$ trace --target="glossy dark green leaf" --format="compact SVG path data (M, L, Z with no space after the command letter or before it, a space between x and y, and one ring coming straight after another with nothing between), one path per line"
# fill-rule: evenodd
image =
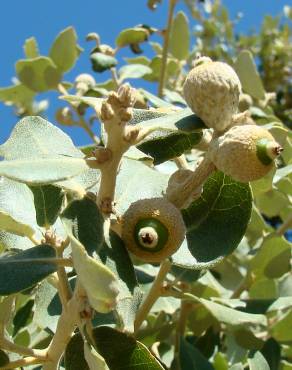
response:
M267 362L261 352L257 351L250 354L248 358L249 369L252 370L270 370L270 368Z
M62 75L61 74L54 63L49 57L40 56L35 58L20 60L16 63L16 70L19 80L27 87L32 90L36 92L42 92L54 89L56 89L58 84L61 80Z
M61 72L66 72L72 68L75 64L76 60L79 55L79 51L77 47L77 36L75 31L73 27L68 27L59 33L54 42L51 48L49 55L57 67Z
M145 28L135 27L137 28L133 28L125 29L119 33L116 39L116 43L117 47L123 47L127 45L134 44L138 44L147 40L149 33Z
M87 197L82 198L84 199L72 201L63 212L61 216L66 225L72 229L73 235L82 243L89 255L92 255L93 252L97 252L101 247L104 241L103 230L103 217L94 201Z
M187 234L186 239L180 248L172 257L174 264L182 267L198 269L208 268L220 261L227 255L233 252L238 245L245 233L251 214L252 199L249 185L237 182L220 172L215 172L207 181L204 186L202 196L190 205L183 213L184 220L187 227Z
M269 365L270 369L271 370L278 370L281 358L281 347L279 343L274 339L273 338L269 338L269 339L265 341L263 348L261 350L262 355L264 356Z
M35 186L29 187L33 193L34 197L34 204L35 206L37 223L38 225L46 228L54 224L58 216L61 209L64 197L64 194L60 188L50 185L43 186Z
M9 363L9 358L7 354L1 349L0 350L0 366L4 366Z
M105 243L103 247L98 254L101 261L105 265L118 277L120 294L119 292L119 299L117 305L116 310L122 322L123 327L129 332L132 332L134 328L134 321L136 312L141 302L142 296L132 262L122 240L117 234L111 232L109 239Z
M55 257L55 251L50 245L40 245L14 255L0 257L0 295L7 295L21 291L31 287L43 279L50 274L56 271L57 267L56 264L46 261L46 259Z
M13 319L13 336L15 336L18 331L22 328L26 326L27 322L30 318L32 315L32 309L34 305L34 301L33 299L29 299L26 304L19 309Z
M137 341L131 336L111 328L103 326L94 329L93 334L97 350L105 360L110 369L111 370L120 370L124 369L131 370L162 370L163 368L159 363L143 344Z
M114 57L98 52L94 52L96 53L91 54L90 58L92 66L92 68L95 72L99 72L100 73L109 69L117 65L117 61Z
M169 44L169 49L172 55L179 60L183 60L187 59L189 53L190 41L190 37L189 24L188 19L184 12L179 11L174 18L171 30Z
M84 357L84 342L82 337L79 333L72 336L72 337L67 345L64 356L64 360L65 368L67 370L89 370L88 364L87 363Z
M179 354L179 358L181 370L214 370L214 368L210 362L203 356L199 350L189 343L183 338L182 337L180 341Z

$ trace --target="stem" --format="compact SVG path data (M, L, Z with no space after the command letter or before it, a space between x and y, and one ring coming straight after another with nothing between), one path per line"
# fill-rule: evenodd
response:
M36 240L34 236L28 236L28 239L35 245L40 245L41 244L37 239Z
M112 67L110 70L112 75L112 79L114 83L115 87L115 90L119 90L118 89L120 85L119 80L117 75L117 71L115 67Z
M181 156L174 158L174 161L179 169L190 169L188 164L187 162L184 154L181 155Z
M28 348L20 345L15 344L11 342L7 339L5 338L1 338L0 341L0 347L10 352L14 352L25 356L31 356L38 359L45 360L47 359L46 350L41 350Z
M23 367L33 365L41 364L46 362L46 360L34 357L28 357L14 361L12 361L7 364L3 366L0 366L0 369L7 369L5 370L12 369L16 369L20 367ZM54 370L56 370L55 368Z
M163 96L163 91L165 80L167 63L167 59L169 43L169 38L173 20L174 10L177 0L169 0L168 18L167 23L167 27L165 31L164 38L162 57L161 70L158 89L158 96L161 97Z
M281 226L277 229L275 233L280 236L283 236L287 230L290 230L288 229L292 228L292 213Z
M72 293L71 288L69 284L67 275L64 266L62 266L58 265L57 273L58 277L58 290L60 298L62 303L63 309L64 309L67 303L72 297ZM62 260L63 252L63 248L56 248L57 257L61 258Z
M167 259L162 262L157 276L153 283L151 288L146 298L140 307L136 315L134 326L135 330L134 331L136 334L137 332L150 311L156 300L160 297L163 286L163 283L167 274L171 268L171 262Z

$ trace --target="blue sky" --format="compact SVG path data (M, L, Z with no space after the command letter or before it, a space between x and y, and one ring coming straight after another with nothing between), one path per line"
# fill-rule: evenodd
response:
M65 76L67 80L73 80L80 72L91 72L89 54L92 44L84 42L85 36L90 32L96 32L100 34L102 43L113 44L116 36L122 29L141 23L145 23L158 28L163 28L166 22L167 0L163 0L155 12L149 10L146 6L147 0L125 0L121 1L115 0L31 0L12 0L3 2L0 15L0 43L1 47L0 78L0 87L11 85L11 80L15 75L14 64L18 59L23 58L23 44L26 38L33 36L37 38L41 53L46 55L54 38L61 30L70 25L74 26L78 34L79 44L83 47L84 51L73 70ZM289 0L222 0L229 10L232 18L238 12L242 12L244 16L238 25L238 31L243 32L248 32L253 29L258 29L261 23L264 14L280 14L284 5L289 3ZM5 140L18 119L12 114L12 107L7 107L0 103L0 144ZM88 142L88 137L80 130L75 128L69 132L76 144L82 145ZM53 107L63 105L53 98ZM54 122L51 112L55 109L50 109L49 114L49 119ZM176 9L185 9L181 1ZM106 80L106 74L97 77L102 80ZM131 56L129 51L127 56ZM39 99L43 98L40 94Z

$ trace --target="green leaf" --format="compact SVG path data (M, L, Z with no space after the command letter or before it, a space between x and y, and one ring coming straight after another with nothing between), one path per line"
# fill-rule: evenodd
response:
M237 344L242 347L248 349L259 350L263 347L264 343L264 341L256 337L250 330L246 330L245 328L240 328L235 330L234 330L233 334L234 334Z
M14 85L4 88L0 88L0 101L1 101L8 105L14 104L18 106L30 107L33 101L35 94L36 93L22 84L16 84L18 85Z
M172 55L176 58L180 60L184 60L188 58L189 53L190 41L190 37L189 24L188 19L184 12L179 11L174 18L171 30L169 44L169 49Z
M35 231L31 226L18 221L4 211L0 209L0 226L2 231L10 232L11 233L21 236L26 236L30 238L34 235Z
M138 146L140 150L154 158L154 164L162 163L175 157L179 156L187 150L191 149L200 142L202 135L201 129L205 127L203 122L187 108L177 113L164 115L164 116L147 120L139 123L139 126L144 127L153 127L153 133L148 135Z
M262 81L256 68L255 62L254 62L252 54L249 50L242 50L238 56L234 66L237 73L239 77L244 91L248 94L257 99L265 99L265 92Z
M270 368L267 362L261 352L257 351L249 355L248 362L250 370L270 370Z
M16 70L19 80L27 87L32 90L36 92L42 92L54 89L56 89L58 84L61 80L62 75L61 74L54 63L51 58L41 56L39 57L16 61Z
M263 348L261 350L262 355L263 355L268 363L271 370L278 370L281 358L281 347L279 343L275 340L273 338L269 338L269 339L265 341Z
M289 261L291 257L291 246L287 240L283 237L275 236L270 236L264 240L257 254L250 260L249 272L253 274L256 278L265 277L272 279L281 277L285 273L290 271L290 263Z
M73 158L62 156L52 158L19 160L3 161L0 162L0 176L8 177L10 179L29 184L49 184L58 181L62 181L77 175L87 170L88 168L86 161L80 158Z
M0 366L4 366L9 363L9 362L10 361L8 356L1 348L0 350Z
M23 47L26 58L30 59L31 58L35 58L39 56L39 51L37 41L34 37L32 37L27 39L26 39Z
M116 310L122 322L124 329L128 332L133 332L134 328L134 322L136 313L142 298L142 294L139 288L133 265L126 248L121 238L117 234L110 232L109 238L99 253L99 257L100 261L114 273L118 278L119 295Z
M35 186L29 187L33 193L34 197L34 202L36 213L37 224L43 227L48 228L49 226L54 224L58 216L62 206L64 197L64 194L61 189L51 185L47 185L43 186Z
M290 329L292 324L292 310L290 310L290 311L281 316L281 317L270 329L270 333L275 340L282 343L290 343L292 340L292 334Z
M90 370L84 356L84 342L82 337L80 333L76 333L78 334L73 335L67 345L64 356L65 369L68 370ZM99 370L98 368L95 370Z
M153 72L144 76L144 79L148 81L154 82L155 81L159 81L162 65L162 57L160 56L155 56L151 61L149 65L149 66ZM168 58L167 61L166 70L166 74L167 78L176 76L179 73L180 69L180 64L178 60L173 58Z
M132 28L126 29L120 32L116 39L116 46L120 48L131 44L138 44L143 42L147 40L149 35L149 33L145 28L141 28L137 27L136 28Z
M32 309L34 305L34 301L33 299L29 299L26 304L21 307L17 312L13 319L13 327L14 325L13 332L13 336L15 336L18 331L22 328L25 327L28 321L32 315Z
M117 303L117 298L120 292L117 278L113 272L103 264L88 255L85 249L79 241L74 236L69 234L71 241L73 263L79 279L87 294L90 305L98 312L107 313L114 309Z
M102 246L104 241L103 230L103 225L104 221L103 217L94 201L87 197L80 200L76 200L70 203L63 212L61 216L63 221L72 231L73 235L78 239L85 248L88 254L91 255L95 252L99 251Z
M116 66L118 62L114 57L107 55L104 54L99 52L94 52L96 53L91 54L90 58L92 66L92 68L95 72L99 72L100 73L111 68Z
M139 90L146 99L151 102L151 103L155 108L166 107L173 108L173 105L170 103L160 98L155 95L144 89L139 89Z
M96 347L98 351L105 360L110 369L111 370L120 370L124 369L131 370L162 370L163 368L155 358L142 343L136 341L133 337L109 327L104 326L93 329L93 335Z
M68 27L59 33L54 42L51 48L49 55L59 70L64 73L72 69L80 53L77 44L77 36L75 31L73 27Z
M7 295L21 291L31 287L49 275L57 270L56 264L50 262L46 262L46 258L55 258L55 251L50 245L40 245L11 256L4 256L0 258L0 295Z
M152 72L151 68L145 65L141 64L130 64L124 66L119 69L119 73L120 81L123 81L127 79L136 78L142 78L143 76Z
M35 158L33 159L61 156L66 156L82 158L83 156L82 152L75 147L70 137L61 130L44 119L37 116L27 116L19 121L14 128L8 140L4 144L0 145L0 155L4 157L7 160Z
M214 368L208 361L201 353L201 352L183 338L180 339L179 356L181 370L214 370Z
M208 268L221 261L223 257L233 252L238 245L245 233L251 214L252 199L249 185L237 182L220 172L215 172L209 178L204 185L201 197L191 204L187 209L182 211L187 230L186 239L178 251L172 256L173 264L183 267L199 269Z

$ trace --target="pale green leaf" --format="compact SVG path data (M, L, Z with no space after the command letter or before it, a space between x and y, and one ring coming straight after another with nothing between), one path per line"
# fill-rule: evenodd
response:
M120 32L116 39L116 43L117 47L123 47L127 45L134 44L138 44L147 40L149 33L145 28L141 28L137 27L136 28L132 28L126 29Z
M84 354L85 360L86 360L90 370L109 370L109 369L103 357L89 344L85 342L84 343Z
M262 354L260 353L262 352L257 351L249 356L248 361L249 366L250 370L270 370L270 368L266 360Z
M169 44L169 49L172 55L179 60L183 60L187 59L189 53L190 41L190 34L188 18L183 11L179 11L174 18L171 30Z
M4 211L0 209L0 228L2 231L6 231L20 236L26 236L30 238L34 235L35 231L32 227L19 221L18 221Z
M37 41L34 36L30 38L26 39L23 47L26 58L30 59L31 58L35 58L39 56L39 51Z
M141 64L130 64L124 66L119 69L119 75L120 81L123 81L127 79L138 78L142 78L143 76L152 72L151 68L145 65Z

